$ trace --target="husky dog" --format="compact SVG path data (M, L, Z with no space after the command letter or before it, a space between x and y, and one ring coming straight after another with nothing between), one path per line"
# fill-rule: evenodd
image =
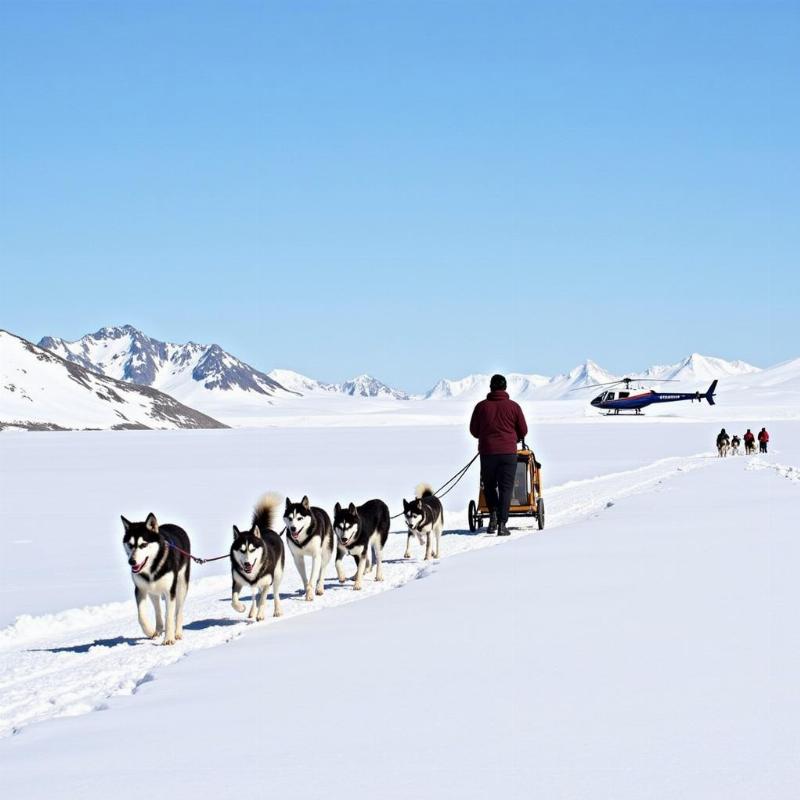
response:
M308 496L303 496L301 503L293 503L287 497L283 521L287 532L287 543L305 588L305 600L311 602L314 598L314 591L318 595L324 595L324 574L333 553L334 542L333 529L329 515L323 509L310 506ZM306 575L305 556L310 556L312 561L310 581Z
M150 513L144 522L132 522L121 516L124 529L123 543L131 570L138 611L138 620L145 636L152 639L164 633L163 645L172 645L183 636L183 608L188 588L190 572L190 541L186 532L178 526L170 524L159 525L154 513ZM151 600L155 613L155 628L151 627L145 616L145 610L148 596ZM160 599L164 599L166 624L161 609Z
M284 546L279 534L272 530L272 524L280 499L277 495L267 494L257 504L254 510L250 530L242 531L233 525L233 541L230 552L232 579L232 607L240 613L245 611L246 605L239 600L239 593L246 587L251 589L252 601L248 617L260 621L265 618L265 608L268 590L272 589L274 605L274 617L282 616L279 589L282 578L285 560Z
M731 442L731 448L730 452L732 456L736 456L739 454L739 450L740 442L738 438L734 437Z
M755 453L755 442L745 441L745 452L747 455L751 455Z
M338 539L335 565L339 582L343 584L346 580L342 561L347 552L353 556L356 563L356 573L354 577L354 590L361 590L364 571L370 568L370 550L374 551L376 566L375 581L383 581L382 564L382 551L388 537L390 522L389 510L386 504L378 499L372 499L357 507L352 502L344 509L337 501L334 512L334 530Z
M441 536L444 522L442 505L439 499L435 497L431 486L427 484L421 484L416 487L415 494L415 499L410 502L403 500L404 516L408 529L407 543L404 558L409 559L411 555L411 544L415 535L421 545L425 536L425 560L440 557ZM432 553L432 540L435 535L436 543Z
M723 441L717 446L718 452L718 457L723 457L721 458L727 457L730 445L727 441Z

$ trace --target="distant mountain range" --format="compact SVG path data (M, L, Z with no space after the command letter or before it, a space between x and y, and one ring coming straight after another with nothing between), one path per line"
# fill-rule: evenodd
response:
M0 331L0 428L22 428L31 430L225 428L222 423L185 405L158 390L111 378L64 359L26 340L4 331Z
M457 379L443 379L422 395L412 395L365 374L339 383L326 383L287 369L260 371L215 344L171 343L152 338L130 325L102 328L75 341L46 336L36 345L4 332L0 394L0 425L40 428L137 427L220 427L219 419L235 424L255 424L277 413L306 415L311 407L351 413L362 406L344 403L347 398L390 401L445 401L474 402L487 394L490 375L478 373ZM675 364L651 366L638 375L655 385L669 380L701 390L716 377L729 389L794 385L800 378L797 360L765 370L741 361L729 361L693 353ZM585 396L572 391L621 379L589 359L567 372L551 377L535 373L508 373L509 393L522 401L577 399ZM338 397L335 405L304 405L304 398L319 399Z
M275 370L265 373L247 364L215 344L206 345L190 342L183 344L168 343L152 338L130 325L104 327L73 342L47 335L39 341L39 345L70 361L113 378L159 389L187 402L203 403L202 390L218 394L246 396L249 401L255 394L266 398L279 398L324 392L350 396L407 399L407 393L393 389L371 376L362 375L339 384L323 383L288 370Z
M334 395L395 400L460 398L470 400L486 394L490 375L474 374L454 380L444 379L422 395L413 395L384 383L370 375L363 375L338 383L326 383L287 369L276 369L264 372L242 361L216 344L170 343L154 339L129 324L117 327L105 327L74 341L48 336L41 339L39 345L70 361L113 378L159 389L186 403L202 408L213 394L216 408L218 400L254 402L259 397L266 404L300 396ZM518 398L543 400L563 399L576 389L621 378L588 359L568 372L551 377L538 374L512 373L507 376L511 393ZM703 381L758 372L758 368L741 361L727 361L694 353L674 364L652 366L640 373L643 378L653 381Z
M370 375L364 374L340 383L325 383L293 371L284 369L275 369L267 373L271 378L290 390L300 395L315 394L337 394L355 397L369 397L389 399L407 400L411 396L405 392L390 387Z

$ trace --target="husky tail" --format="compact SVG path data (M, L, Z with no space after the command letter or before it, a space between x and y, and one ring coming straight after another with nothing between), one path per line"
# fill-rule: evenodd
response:
M708 390L705 395L705 398L710 405L715 405L714 396L718 381L715 379L710 386Z
M273 522L276 516L276 512L282 501L281 496L273 492L268 492L262 496L256 504L253 512L252 525L257 525L262 534L269 529L274 531Z
M416 486L415 491L415 498L421 498L430 497L434 495L434 491L431 485L427 483L421 483Z

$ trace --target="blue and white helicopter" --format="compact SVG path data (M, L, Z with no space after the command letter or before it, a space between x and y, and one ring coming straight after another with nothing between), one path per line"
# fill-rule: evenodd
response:
M642 378L624 378L616 381L582 387L578 389L585 389L603 387L612 387L624 383L624 389L607 389L590 401L592 406L606 411L606 415L619 415L621 411L632 411L637 415L641 415L643 408L655 403L664 403L680 401L696 401L700 402L704 399L711 405L715 405L714 396L718 381L714 380L706 392L676 392L672 393L660 392L640 386L631 388L631 384L643 380ZM657 383L676 381L663 380Z

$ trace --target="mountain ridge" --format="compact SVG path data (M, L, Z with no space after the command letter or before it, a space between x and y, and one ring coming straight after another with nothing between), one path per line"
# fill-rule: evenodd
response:
M65 359L50 351L5 330L0 330L0 428L22 428L30 430L226 428L224 424L156 389L112 378Z

